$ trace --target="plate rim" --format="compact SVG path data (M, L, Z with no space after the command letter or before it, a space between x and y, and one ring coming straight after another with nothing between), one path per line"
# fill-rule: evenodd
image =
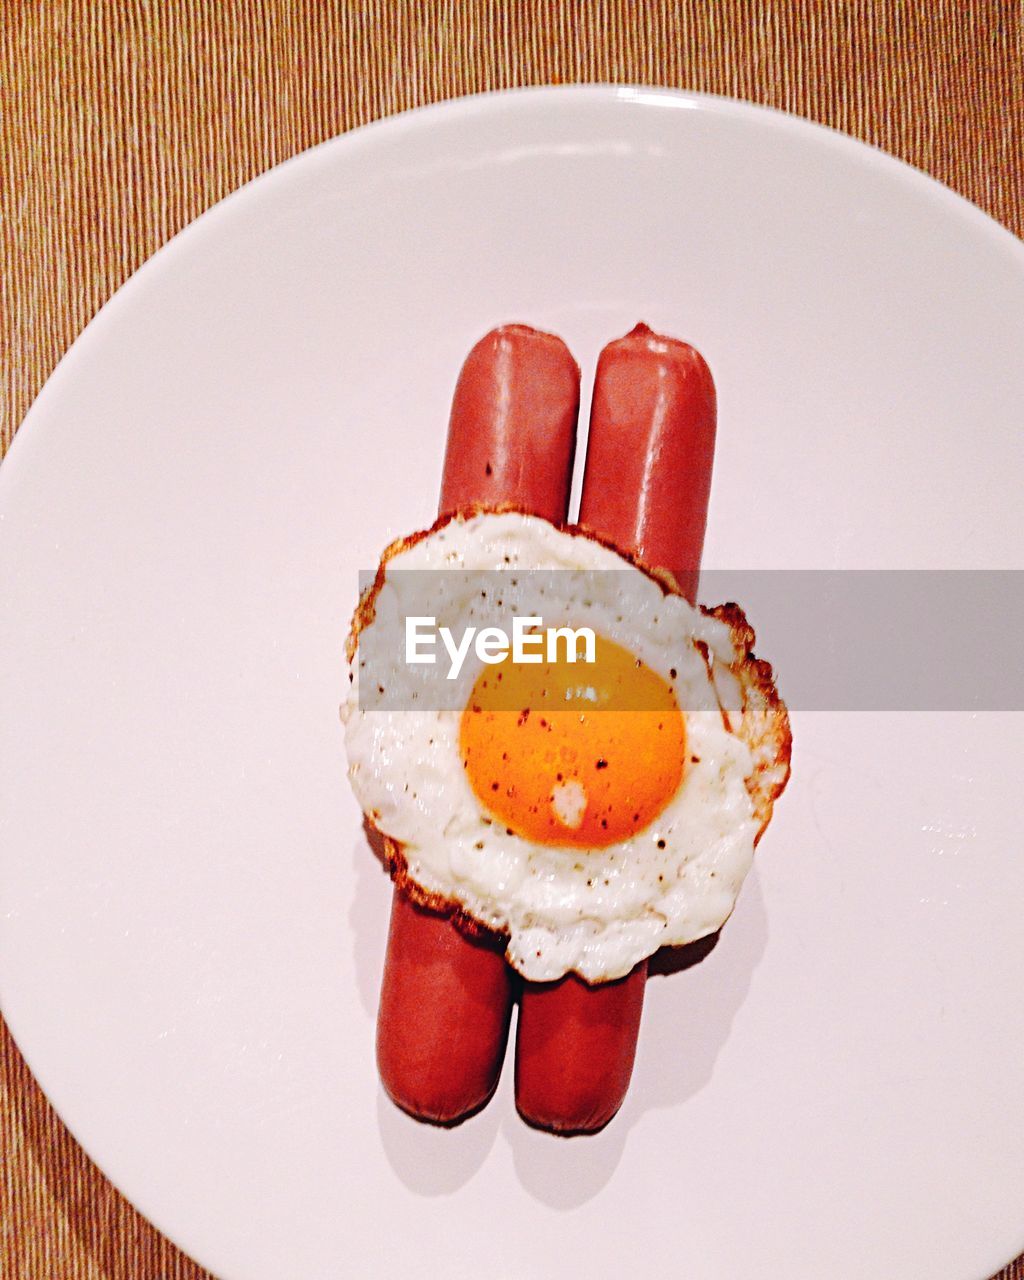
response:
M896 179L945 206L1018 260L1017 264L1024 270L1024 241L977 204L922 169L865 140L787 110L734 97L668 86L610 82L590 82L583 84L517 86L462 95L414 107L368 121L297 152L242 183L190 220L134 269L92 315L55 364L18 425L0 465L0 504L3 500L5 471L12 455L19 455L41 403L67 378L69 367L81 358L81 346L96 340L96 331L109 321L112 308L117 308L166 263L168 253L175 252L180 241L232 212L241 203L288 179L298 168L322 163L338 149L360 149L388 135L400 136L451 117L499 112L519 102L589 102L638 108L693 110L796 133L866 163L873 163Z

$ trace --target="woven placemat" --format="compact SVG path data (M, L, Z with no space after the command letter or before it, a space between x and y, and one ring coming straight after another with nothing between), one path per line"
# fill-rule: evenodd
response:
M491 0L235 3L230 0L0 0L0 454L61 354L122 281L176 231L241 183L310 145L380 116L443 98L513 85L586 81L640 82L705 90L790 110L873 143L930 173L1024 236L1024 6L1017 3L858 3L824 0L646 3L642 0ZM0 1276L10 1280L195 1280L208 1275L171 1246L114 1191L57 1120L0 1022ZM1002 1273L1000 1280L1024 1280L1023 1258Z

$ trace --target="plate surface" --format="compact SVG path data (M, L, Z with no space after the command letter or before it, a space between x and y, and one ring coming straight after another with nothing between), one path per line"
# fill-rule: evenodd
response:
M374 1014L390 894L343 778L341 644L357 581L389 539L432 519L451 389L464 352L494 322L520 319L563 334L590 378L600 345L642 319L701 346L720 386L719 446L705 566L717 568L1023 568L1024 247L970 205L883 154L797 120L724 101L645 90L538 90L459 101L360 130L292 161L217 206L147 264L89 326L42 393L0 471L0 999L21 1049L66 1122L103 1169L158 1226L226 1280L412 1273L614 1277L630 1272L639 1249L649 1276L981 1280L1023 1247L1024 947L1018 792L1009 768L1024 748L1020 714L795 712L794 778L720 945L694 970L652 981L633 1087L623 1113L599 1138L564 1142L530 1131L515 1118L508 1073L492 1106L455 1132L418 1127L382 1099L373 1063Z

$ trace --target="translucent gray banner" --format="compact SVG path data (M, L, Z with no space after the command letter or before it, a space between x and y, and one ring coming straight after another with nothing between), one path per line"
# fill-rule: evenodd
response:
M709 604L738 601L757 634L756 654L772 663L779 690L792 710L889 711L1024 710L1024 571L843 571L708 571L701 577L700 600ZM373 624L364 631L359 648L359 703L365 709L438 709L463 707L484 667L477 646L484 628L500 628L512 640L516 617L535 620L524 629L532 634L547 628L587 628L642 657L671 642L669 632L686 641L686 618L650 579L634 571L404 571L391 572ZM436 661L407 662L411 618L418 658L433 652ZM548 652L538 636L525 647L545 661ZM494 656L502 647L493 635L483 637L485 651ZM578 641L580 679L587 677L583 641ZM372 572L359 575L361 591L375 580Z

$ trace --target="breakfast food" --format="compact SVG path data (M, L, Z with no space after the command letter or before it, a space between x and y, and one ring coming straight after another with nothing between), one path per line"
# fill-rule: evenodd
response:
M579 520L623 551L653 567L670 568L683 594L694 604L704 539L716 432L716 392L709 368L699 353L688 344L662 337L640 324L632 332L607 344L600 354L594 386ZM625 1098L632 1072L642 1012L648 965L644 959L622 980L590 987L571 974L558 983L523 989L516 1039L516 1099L519 1112L531 1123L565 1133L597 1131L613 1117Z
M603 352L595 390L580 526L565 526L579 374L560 340L517 325L489 334L466 361L453 404L439 522L390 546L357 610L348 645L351 687L343 712L351 782L397 883L378 1025L378 1060L385 1089L400 1106L426 1119L454 1121L486 1102L500 1070L513 990L509 965L524 978L516 1057L517 1106L528 1121L565 1133L598 1129L618 1110L631 1073L648 957L661 946L688 942L718 929L731 912L758 839L788 776L789 725L767 666L750 653L754 636L736 605L700 611L691 603L703 537L714 433L714 388L706 366L694 349L640 327ZM374 640L395 619L423 613L417 587L430 572L431 621L441 635L467 637L448 673L455 702L441 707L415 701L422 671L396 652L366 670ZM500 638L508 614L531 623L506 650L469 650L470 636ZM368 696L405 694L395 710ZM498 574L494 589L479 585L486 574ZM547 647L535 625L547 621Z
M345 708L350 781L368 819L384 837L389 859L414 898L431 907L456 911L472 925L506 937L506 959L529 982L548 982L574 972L592 984L620 978L661 946L685 944L718 929L730 914L773 798L774 773L754 768L754 753L773 750L764 735L777 733L772 688L752 664L743 617L699 611L660 580L582 531L516 512L484 512L449 519L390 548L356 616L350 644L354 674ZM420 615L425 585L436 631L469 636L500 626L505 615L537 617L544 599L555 647L546 657L537 634L537 662L516 663L510 650L499 662L470 667L460 652L448 666L464 677L453 707L412 706L425 673L395 647L377 655L371 670L376 689L364 694L362 647L396 616ZM720 683L727 678L750 687L743 714L731 729L722 718ZM581 627L593 633L593 655L584 675L568 631ZM397 711L374 705L372 694L401 689ZM489 592L478 585L492 572L505 580ZM415 761L400 787L393 770Z
M420 909L406 893L395 889L378 1013L377 1061L383 1087L397 1105L418 1117L448 1124L473 1113L487 1101L497 1084L505 1051L514 992L513 973L503 958L503 946L470 937L443 915ZM475 345L462 367L453 398L441 488L440 515L484 505L510 504L555 521L564 519L568 510L580 389L579 368L561 340L521 325L507 325L488 334Z

